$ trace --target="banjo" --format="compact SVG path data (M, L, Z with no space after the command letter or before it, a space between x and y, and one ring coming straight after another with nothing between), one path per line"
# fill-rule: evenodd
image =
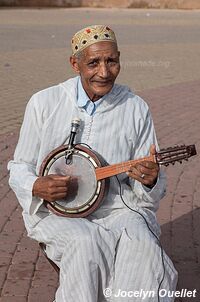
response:
M55 214L67 217L86 217L97 209L100 205L106 193L108 186L108 178L123 173L128 172L131 166L144 161L152 161L162 165L168 166L170 163L173 164L177 161L181 163L184 160L188 160L189 157L196 155L196 150L195 145L183 145L162 149L154 155L135 160L135 159L120 163L110 165L106 165L102 158L94 151L83 144L73 144L77 130L79 126L80 120L76 119L72 121L71 132L69 140L69 144L60 146L48 154L42 163L39 174L39 176L45 176L51 174L65 175L70 176L70 183L69 190L65 199L63 199L51 202L44 200L44 205Z

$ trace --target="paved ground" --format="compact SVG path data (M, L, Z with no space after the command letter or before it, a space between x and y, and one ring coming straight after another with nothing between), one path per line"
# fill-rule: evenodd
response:
M0 10L0 127L0 231L0 302L45 302L52 301L57 283L57 275L46 261L39 251L37 243L27 238L21 217L21 209L7 184L8 176L6 168L7 162L12 156L15 146L26 102L33 92L63 80L72 75L68 61L68 57L70 53L68 42L72 33L84 25L95 23L110 23L119 38L119 42L122 55L122 69L119 81L127 84L137 91L149 103L154 119L158 137L161 147L167 147L176 144L196 144L197 150L200 150L200 124L199 120L200 108L200 63L199 59L200 51L200 11L113 10L77 9L52 9L38 10L28 9L6 10ZM158 214L162 229L162 239L163 245L173 260L179 272L179 289L198 290L198 297L177 299L184 302L200 301L200 241L199 237L200 219L200 159L199 155L184 163L168 167L166 171L168 179L168 193L162 202Z

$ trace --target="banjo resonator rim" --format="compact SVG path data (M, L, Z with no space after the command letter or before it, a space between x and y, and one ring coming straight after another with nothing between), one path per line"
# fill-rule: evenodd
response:
M94 194L89 198L90 199L81 205L71 208L62 206L58 202L54 201L55 202L50 202L44 199L44 205L51 211L56 214L61 216L78 218L87 216L96 210L99 206L105 194L107 180L103 179L104 180L96 180L96 186ZM44 160L41 167L39 174L41 176L47 176L52 166L56 161L62 157L65 157L66 153L68 149L68 145L62 145L54 150L50 153L48 155ZM91 163L94 168L102 167L102 163L95 153L89 149L81 145L76 145L73 150L73 154L86 159L90 163Z

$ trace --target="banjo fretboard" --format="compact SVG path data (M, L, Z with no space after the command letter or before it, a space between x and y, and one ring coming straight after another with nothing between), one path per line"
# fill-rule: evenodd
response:
M170 163L173 164L177 161L181 163L182 163L183 160L188 160L188 158L194 155L196 155L196 150L195 145L190 145L186 146L185 145L181 146L177 146L164 149L163 149L156 153L156 155L153 155L139 159L126 161L126 162L119 163L98 168L97 167L95 171L96 173L96 180L100 180L129 171L130 167L135 165L138 163L146 161L151 161L156 162L161 165L165 165L166 166L170 164Z

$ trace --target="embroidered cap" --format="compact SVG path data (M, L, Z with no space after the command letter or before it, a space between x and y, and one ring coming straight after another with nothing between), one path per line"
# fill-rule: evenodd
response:
M93 25L82 29L76 33L73 37L71 41L72 49L72 53L73 55L77 54L87 47L95 43L103 41L108 41L113 42L117 44L117 41L114 32L108 26L102 25Z

